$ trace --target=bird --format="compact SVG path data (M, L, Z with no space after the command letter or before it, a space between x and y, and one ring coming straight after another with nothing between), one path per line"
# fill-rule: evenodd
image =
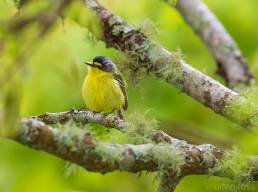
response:
M125 82L117 69L116 65L112 61L110 58L103 56L96 56L92 62L84 62L88 67L88 73L84 80L82 87L82 96L84 100L87 109L92 111L101 113L108 114L112 113L116 111L119 118L123 119L122 108L125 112L128 107L128 100L126 91L125 86Z

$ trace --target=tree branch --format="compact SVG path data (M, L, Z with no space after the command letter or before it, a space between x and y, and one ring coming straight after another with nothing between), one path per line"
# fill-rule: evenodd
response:
M218 66L217 73L225 79L229 87L234 88L238 88L242 86L249 85L255 79L249 70L247 61L234 41L227 32L221 23L217 18L201 0L178 0L176 6L178 10L182 15L186 21L200 37L209 49L212 54L217 62Z
M72 121L84 123L97 123L109 128L115 128L122 131L129 126L128 122L122 120L116 116L112 115L113 114L106 115L86 110L80 111L74 110L69 111L54 113L46 113L36 116L29 117L41 121L47 124L55 124L59 123L62 124L72 120ZM204 142L210 142L210 140L214 144L228 148L232 148L233 141L227 139L219 138L197 129L196 127L188 127L188 125L184 125L172 122L161 122L161 127L167 132L171 135L175 136L184 140L190 141L195 144L200 144Z
M192 145L180 140L174 138L161 131L157 131L154 136L156 143L151 143L138 145L126 144L114 144L102 143L94 139L91 133L81 130L80 132L71 130L61 129L54 128L34 118L23 118L18 132L12 139L27 146L38 150L42 150L68 161L72 162L83 167L87 170L95 172L106 173L116 170L132 172L149 171L149 172L160 171L164 173L162 179L161 185L159 189L165 191L164 186L169 181L168 189L173 189L183 176L196 174L213 175L230 178L235 178L227 169L234 169L233 164L230 164L231 167L217 166L224 160L231 156L239 155L216 148L210 144L196 145ZM258 157L246 157L247 167L237 174L248 175L248 180L258 180L258 169L257 165L258 161ZM95 121L102 124L102 118ZM88 120L81 119L82 122L88 122ZM80 112L86 114L89 112Z
M53 154L65 160L70 161L79 165L90 171L105 173L117 170L133 172L144 170L153 171L157 168L158 164L154 160L148 159L147 155L142 153L150 150L154 146L150 144L136 146L113 144L103 144L97 143L90 133L85 132L80 135L67 134L66 132L59 129L52 128L44 123L34 119L23 119L21 123L21 128L18 134L13 138L17 141L27 146Z
M157 192L171 192L175 190L178 184L182 178L181 176L176 176L175 174L173 175L169 174L169 172L164 172L166 173L163 173L160 184L157 190Z
M41 115L35 116L30 117L34 119L41 121L45 123L50 124L65 123L71 120L76 121L74 122L89 123L97 123L110 128L116 127L118 130L122 130L129 125L128 124L127 122L111 114L107 115L86 110L80 111L74 110L69 111L56 113L45 113Z
M183 163L179 169L169 169L172 167L168 167L164 173L168 173L169 178L182 177L191 174L208 174L224 177L232 178L232 175L228 174L223 170L223 166L217 169L213 172L209 171L216 166L216 164L231 156L234 157L239 154L217 148L210 144L194 145L189 144L185 141L174 138L164 132L158 129L153 135L153 140L157 145L154 144L153 147L159 145L169 144L171 151L176 150L172 153L172 157L180 157L180 155L184 154ZM75 110L67 112L51 113L47 113L40 115L25 119L27 121L34 121L39 122L39 120L49 124L64 123L73 120L77 122L86 123L95 123L103 125L109 128L114 128L124 132L131 125L128 121L123 120L118 117L111 114L107 115L102 114L89 111L78 111ZM248 165L250 169L245 171L252 173L249 178L252 180L258 180L258 169L257 165L258 161L258 157L254 156L251 156L246 159ZM171 162L172 161L178 158L170 158ZM169 156L171 155L169 154L164 153ZM50 127L52 131L52 129L57 130ZM72 137L70 134L68 137ZM95 144L97 142L94 140Z
M59 123L61 124L70 121L80 122L84 124L91 123L97 123L104 126L108 128L114 128L123 132L125 131L125 128L127 128L131 126L127 121L123 120L118 117L111 114L107 115L90 111L86 110L80 111L74 110L69 111L54 113L47 113L49 112L36 116L29 117L27 118L32 119L49 124L55 124ZM173 143L180 143L180 140L178 140L169 136L169 135L162 131L158 131L153 135L153 139L156 143L165 142L170 144Z
M218 82L214 80L187 64L174 53L172 53L150 41L143 33L138 30L133 29L122 20L121 18L114 15L108 10L103 7L95 0L86 0L85 3L94 11L101 21L103 25L103 40L107 46L118 49L126 53L136 60L139 68L143 67L154 73L158 77L165 80L169 83L174 85L181 90L199 102L211 108L216 112L237 123L245 127L255 127L258 125L257 116L257 107L244 97L240 96L235 92L227 88ZM241 118L238 112L234 111L237 107L241 112Z

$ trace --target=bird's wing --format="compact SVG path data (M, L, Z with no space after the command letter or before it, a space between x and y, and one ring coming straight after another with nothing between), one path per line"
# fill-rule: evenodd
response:
M128 106L128 100L125 88L125 84L123 79L121 75L119 74L114 74L114 78L118 83L121 90L124 96L124 100L125 100L123 107L124 110L127 110Z

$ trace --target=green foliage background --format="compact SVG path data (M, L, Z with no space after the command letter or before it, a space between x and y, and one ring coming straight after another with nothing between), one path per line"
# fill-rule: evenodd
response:
M113 49L106 48L105 44L95 39L83 25L96 29L96 23L87 9L82 6L77 0L66 12L64 20L59 19L55 26L42 38L36 38L37 26L31 26L23 32L14 36L1 32L1 38L8 38L7 52L0 56L0 77L4 75L12 64L14 56L19 54L20 49L27 46L29 56L24 65L15 65L17 80L10 79L5 81L0 91L0 99L10 91L15 99L9 105L19 105L19 112L22 116L33 115L42 113L63 111L82 107L81 86L87 71L83 61L91 60L95 55L106 55L121 64L121 53ZM69 166L63 161L45 153L32 150L12 141L0 138L0 192L47 192L109 192L154 191L157 185L156 174L150 173L135 174L115 172L104 175L88 172L82 169ZM186 127L189 132L197 132L205 138L204 142L217 144L222 147L231 148L224 143L229 142L244 153L258 154L258 141L257 136L228 121L171 86L153 77L144 80L140 80L137 85L128 80L129 109L127 116L135 112L144 114L148 117L157 119L163 128L173 132L174 127ZM159 0L101 0L100 2L129 23L145 32L155 41L169 50L181 50L187 62L197 69L222 82L224 81L215 74L216 64L205 46L186 24L176 10ZM249 67L258 79L258 15L257 11L258 1L254 0L239 1L233 0L205 0L209 7L220 19L250 62ZM193 192L206 191L258 191L258 185L254 183L241 185L225 179L203 176L190 176L183 179L176 191L181 192L189 191ZM6 21L17 12L12 0L0 0L0 23ZM28 15L47 6L45 1L33 1L32 5L25 10ZM117 141L117 134L114 130L108 137L109 142ZM0 103L0 113L3 108L3 103ZM20 104L15 103L18 98ZM2 129L8 125L2 125ZM191 142L191 134L188 138ZM253 97L257 98L255 92ZM110 134L105 132L101 134Z

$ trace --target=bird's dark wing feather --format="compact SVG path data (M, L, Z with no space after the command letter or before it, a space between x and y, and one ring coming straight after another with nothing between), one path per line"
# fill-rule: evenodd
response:
M121 75L119 74L114 74L114 78L118 83L122 92L124 96L124 100L125 100L123 107L124 110L127 110L128 106L128 100L125 88L125 84L123 79Z

